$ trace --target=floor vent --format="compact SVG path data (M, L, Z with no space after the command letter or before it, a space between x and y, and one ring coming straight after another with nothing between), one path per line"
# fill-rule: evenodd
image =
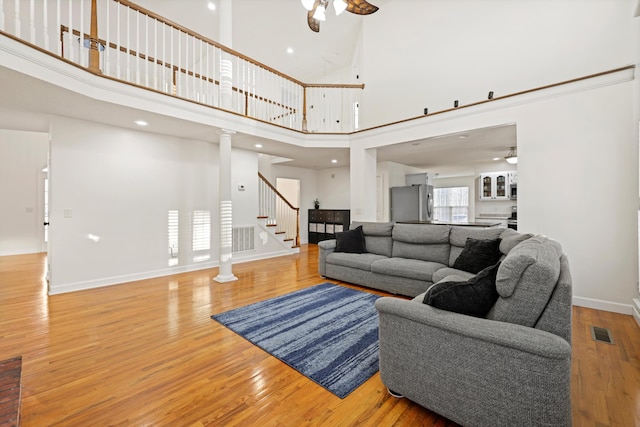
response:
M590 326L591 333L593 340L610 344L614 344L614 342L610 332L608 329L594 326Z
M254 231L254 226L246 226L242 227L233 227L233 252L239 252L250 251L255 249Z

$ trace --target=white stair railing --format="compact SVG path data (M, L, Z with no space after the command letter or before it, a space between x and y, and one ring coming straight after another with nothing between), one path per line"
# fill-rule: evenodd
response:
M292 206L286 199L262 174L258 173L259 179L259 218L265 219L268 227L275 227L275 234L284 234L284 241L293 240L292 247L300 247L299 226L299 208Z
M347 133L356 130L353 107L364 85L314 85L306 84L170 21L127 0L0 0L0 32L101 75L137 86L219 109L223 109L275 125L306 132L310 122L309 132ZM222 93L228 91L230 86L232 102L222 106ZM306 108L306 101L312 107Z

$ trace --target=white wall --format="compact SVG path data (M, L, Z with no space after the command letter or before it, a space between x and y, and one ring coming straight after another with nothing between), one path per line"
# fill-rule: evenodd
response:
M361 108L362 128L422 115L423 108L428 107L430 112L452 108L455 99L462 105L487 99L488 92L493 90L496 97L628 65L637 62L633 42L637 36L631 24L636 0L552 0L518 1L494 0L437 0L427 1L410 0L406 1L386 1L379 11L364 20L363 71L366 87ZM393 30L380 32L381 27Z
M317 171L318 198L320 202L320 209L350 209L350 167L341 167L339 168L333 168L321 169Z
M51 204L50 255L51 273L50 294L132 280L138 276L147 277L170 273L168 250L167 218L169 210L179 210L180 219L180 266L184 269L194 268L190 248L190 217L195 209L210 211L212 238L209 260L202 265L213 266L218 257L218 213L217 202L218 146L210 143L190 141L87 122L57 117L53 119L51 141Z
M219 258L219 229L218 180L219 146L211 143L187 140L66 118L57 117L53 119L51 135L51 204L50 257L51 271L50 294L58 293L174 273L217 266ZM233 149L232 192L234 226L257 226L257 153ZM210 248L196 254L191 250L193 210L209 210L211 219ZM257 231L255 252L234 254L234 262L284 254L275 239ZM168 239L168 210L179 210L180 252L178 265L169 266ZM207 255L205 259L194 262L194 255ZM238 189L239 184L245 186L244 192Z
M44 133L4 130L0 130L0 256L34 253L44 250L43 243L44 200L43 189L45 175L41 170L47 165L48 153L48 135Z
M258 167L258 155L254 152L242 150L233 150L231 158L233 166L232 171L231 187L233 207L233 214L234 226L255 225L258 214L258 177L257 173ZM239 189L240 184L244 186L244 190ZM214 179L217 184L217 174ZM216 193L218 189L216 186Z
M630 304L632 298L637 296L638 244L637 237L638 145L632 111L632 81L583 93L549 100L521 109L522 115L518 123L519 180L518 225L525 231L546 234L560 240L569 255L576 287L574 293L581 304L598 306L597 301L608 301L621 304Z

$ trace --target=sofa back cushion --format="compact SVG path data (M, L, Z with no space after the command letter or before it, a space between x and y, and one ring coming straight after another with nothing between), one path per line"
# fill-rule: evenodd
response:
M468 226L452 226L449 238L449 241L451 245L450 256L447 264L452 267L465 246L467 238L471 238L481 240L494 240L500 237L500 236L505 229L496 227L488 228L483 228Z
M536 236L522 242L512 249L501 263L496 276L496 288L500 296L496 303L488 313L487 318L500 321L534 327L542 315L554 291L560 275L562 249L559 243L542 236Z
M392 256L397 257L408 258L436 262L443 264L448 265L450 250L449 238L450 226L446 225L418 224L395 224L393 228L393 245Z
M362 226L365 239L365 246L368 253L383 255L387 257L391 257L392 251L392 238L393 222L358 222L354 221L350 226L350 229L355 229L359 226Z
M533 234L528 233L524 234L512 229L507 228L503 230L500 236L501 241L500 246L500 250L503 255L505 255L509 253L511 249L512 249L521 242L533 237Z

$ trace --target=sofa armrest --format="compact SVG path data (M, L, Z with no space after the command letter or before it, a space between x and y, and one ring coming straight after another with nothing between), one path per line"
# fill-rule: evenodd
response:
M513 324L468 316L437 309L419 302L384 296L375 302L379 315L379 363L381 379L388 388L462 425L491 426L527 426L548 425L571 426L571 345L562 338L548 332Z
M318 247L319 251L318 256L318 270L320 275L324 277L326 274L326 256L331 253L335 251L336 245L336 239L331 239L329 240L325 240L318 243Z
M381 317L386 314L399 316L408 320L470 338L474 340L483 341L548 358L562 359L571 356L571 346L562 338L553 334L540 330L519 325L468 316L439 309L414 301L391 297L383 297L376 301L376 307Z

